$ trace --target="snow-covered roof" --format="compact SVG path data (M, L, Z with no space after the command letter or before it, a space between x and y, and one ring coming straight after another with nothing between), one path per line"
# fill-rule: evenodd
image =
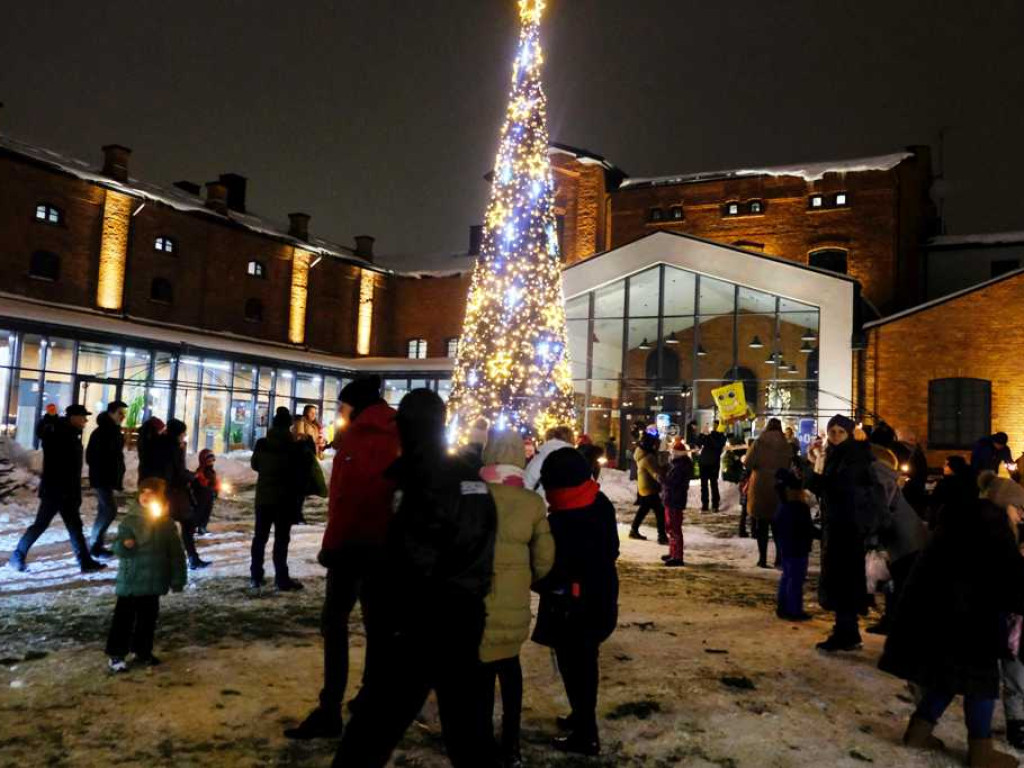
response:
M621 188L660 185L671 185L741 177L762 176L793 176L802 178L807 181L818 181L829 173L847 173L871 171L889 171L908 158L913 157L913 152L905 152L844 160L801 163L786 165L744 168L647 178L629 178L623 181Z
M24 157L85 181L149 201L165 204L180 211L195 213L237 225L317 255L338 258L369 269L377 269L373 264L356 255L353 249L321 238L299 239L288 234L288 227L254 214L232 211L222 214L205 206L203 198L175 187L163 187L132 178L125 182L120 182L105 175L85 161L18 140L8 135L0 134L0 150Z
M598 165L606 170L622 172L615 165L602 156L585 149L574 147L568 145L552 142L549 146L548 153L549 157L556 155L566 155L571 157L582 164L586 164Z
M410 359L404 358L348 358L310 351L285 344L257 341L231 333L199 331L191 327L107 314L100 311L36 301L0 292L0 317L25 322L67 327L69 336L76 337L85 331L117 337L122 343L145 345L152 343L175 347L185 346L214 353L221 352L243 357L280 361L286 365L334 369L344 372L407 372L412 373L447 372L451 370L453 360L446 358Z
M928 247L951 247L981 245L997 245L1024 244L1024 230L1015 232L1009 232L957 235L946 235L933 237L928 242Z

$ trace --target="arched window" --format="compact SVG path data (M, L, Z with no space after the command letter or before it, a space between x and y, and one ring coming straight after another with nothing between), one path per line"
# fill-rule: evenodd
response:
M245 303L245 320L253 322L259 322L263 320L263 306L261 300L254 298L250 298Z
M832 248L830 249L824 249L812 252L809 257L809 264L811 266L843 274L847 274L848 270L848 255L845 250Z
M169 304L173 303L173 286L166 278L154 278L151 283L150 299L155 302Z
M408 358L413 359L423 359L427 358L427 341L424 339L410 339L408 342Z
M454 359L457 355L459 337L454 337L446 339L446 357Z
M660 222L664 220L664 212L662 208L658 207L651 207L648 212L648 222Z
M247 267L247 275L257 278L265 278L266 272L265 264L263 262L256 260L249 260Z
M972 378L946 378L929 381L928 399L928 448L933 449L963 450L971 448L977 440L991 433L991 381Z
M158 251L171 255L175 254L177 251L175 239L165 236L160 236L155 239L154 248Z
M62 219L61 211L56 207L47 203L41 203L36 206L35 213L35 220L46 223L55 225L61 223Z
M29 267L29 276L36 279L51 281L55 281L59 279L60 266L60 259L58 255L50 252L39 251L32 254Z

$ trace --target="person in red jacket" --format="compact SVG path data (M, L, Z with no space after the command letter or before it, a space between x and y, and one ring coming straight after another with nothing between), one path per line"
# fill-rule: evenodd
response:
M369 376L352 381L340 392L341 414L347 426L335 440L336 453L333 464L329 494L328 521L318 561L327 568L326 591L321 630L324 641L324 686L320 693L319 704L299 726L285 731L287 737L297 739L336 737L342 732L342 705L348 679L348 628L349 616L358 598L368 639L363 678L365 688L368 669L372 669L371 653L377 648L374 599L376 578L392 510L396 482L385 475L386 471L398 458L400 451L395 412L380 396L382 382L379 376Z

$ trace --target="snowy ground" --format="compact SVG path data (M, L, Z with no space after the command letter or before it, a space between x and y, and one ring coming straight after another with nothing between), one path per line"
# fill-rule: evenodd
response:
M59 521L31 553L29 573L0 569L0 766L66 765L237 766L330 765L332 743L290 744L280 732L300 719L315 700L321 669L318 623L324 583L315 556L322 533L324 502L313 501L306 512L312 525L296 528L292 546L293 574L308 584L304 593L250 595L246 588L252 500L251 476L242 457L230 471L237 491L217 506L211 535L200 541L200 550L215 566L191 577L185 593L164 598L156 646L165 663L156 669L112 677L106 673L102 647L113 602L113 569L86 578L78 575ZM965 747L958 707L938 729L954 756L927 758L898 746L910 705L902 684L874 668L882 644L868 635L863 652L830 658L812 648L829 628L823 615L803 626L779 622L773 614L777 572L757 570L755 542L736 538L735 487L723 484L727 511L719 515L686 514L687 569L663 569L658 558L666 550L652 542L631 541L622 524L620 626L602 650L601 724L605 755L595 761L564 757L548 749L556 715L566 712L564 693L547 650L527 642L522 654L527 679L523 722L525 759L530 766L864 766L940 766L960 764ZM436 716L430 705L424 723L411 728L392 764L402 766L444 766ZM14 503L0 507L0 561L4 561L35 509L28 485ZM606 473L603 484L627 521L635 491L620 473ZM358 680L362 658L361 631L354 620L353 680ZM95 506L88 494L83 516L91 523Z

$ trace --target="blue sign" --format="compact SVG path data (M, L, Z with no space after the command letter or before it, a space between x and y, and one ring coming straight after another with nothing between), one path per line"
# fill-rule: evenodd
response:
M798 433L801 450L802 455L806 456L809 449L813 443L817 436L817 423L815 419L804 418L800 420Z

